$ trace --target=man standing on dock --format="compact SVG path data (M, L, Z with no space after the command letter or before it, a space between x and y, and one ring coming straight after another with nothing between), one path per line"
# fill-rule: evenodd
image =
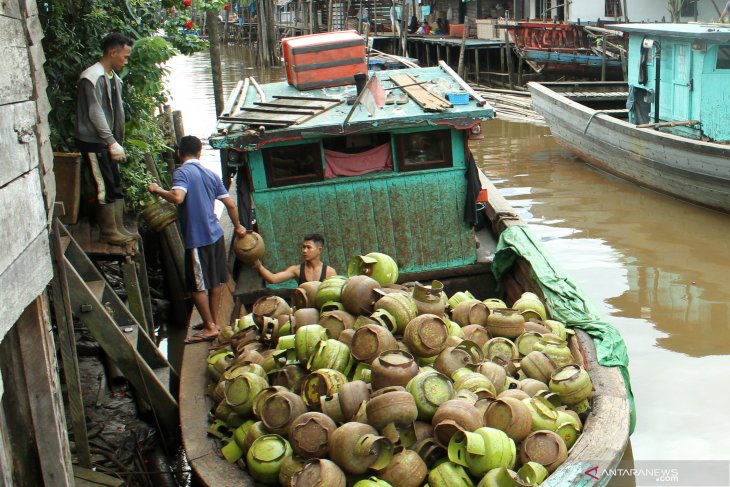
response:
M201 165L200 158L202 151L202 142L196 136L185 136L179 141L178 154L182 166L175 171L170 192L165 190L155 183L148 185L148 191L178 206L180 223L185 243L185 272L186 286L191 293L195 305L203 321L203 329L187 339L185 343L194 343L213 340L219 335L219 321L218 313L221 295L221 286L227 282L229 277L223 231L214 212L214 201L219 200L224 204L233 223L237 235L241 237L246 234L246 230L239 222L238 213L234 202L223 185L221 178Z
M82 72L78 81L77 96L76 145L89 167L97 189L97 222L100 228L100 241L115 245L123 245L139 236L129 232L123 226L124 203L120 172L117 164L126 162L126 154L121 144L124 138L125 115L122 103L122 81L115 71L120 71L127 65L134 41L119 33L111 33L102 42L103 54L99 61Z

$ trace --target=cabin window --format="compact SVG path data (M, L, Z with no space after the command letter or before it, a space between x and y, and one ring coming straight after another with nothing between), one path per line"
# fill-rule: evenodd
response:
M263 149L262 152L266 170L267 182L269 187L278 187L319 181L323 181L323 173L321 152L319 143L312 143Z
M605 11L604 15L608 17L619 17L623 16L622 9L621 0L605 0Z
M451 136L451 132L447 130L432 131L403 134L396 136L396 143L398 158L398 166L400 171L410 171L448 167L452 167Z
M718 51L716 65L716 69L720 70L721 69L730 69L730 45L718 46Z
M390 133L371 133L369 134L353 134L345 136L327 138L322 141L323 149L352 154L363 152L381 145L390 141Z

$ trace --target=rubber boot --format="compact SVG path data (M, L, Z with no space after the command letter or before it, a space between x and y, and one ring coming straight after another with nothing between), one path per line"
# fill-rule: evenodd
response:
M122 245L134 240L134 238L123 235L117 231L114 212L115 210L113 204L97 204L97 220L100 230L100 241L114 245Z
M124 200L117 200L112 203L114 210L114 215L116 227L117 231L124 236L129 237L135 239L139 238L139 234L129 231L124 225Z

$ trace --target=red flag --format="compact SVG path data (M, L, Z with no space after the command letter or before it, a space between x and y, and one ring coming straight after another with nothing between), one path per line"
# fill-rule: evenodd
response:
M386 94L379 81L377 76L373 75L368 81L363 90L361 97L360 104L364 106L371 116L373 116L377 108L384 108L385 102Z

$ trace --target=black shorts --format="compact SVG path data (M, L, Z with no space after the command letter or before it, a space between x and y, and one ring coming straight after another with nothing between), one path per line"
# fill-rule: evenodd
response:
M222 236L218 241L210 245L197 248L185 249L185 271L186 287L188 291L204 291L209 290L227 282L229 277L224 239Z

